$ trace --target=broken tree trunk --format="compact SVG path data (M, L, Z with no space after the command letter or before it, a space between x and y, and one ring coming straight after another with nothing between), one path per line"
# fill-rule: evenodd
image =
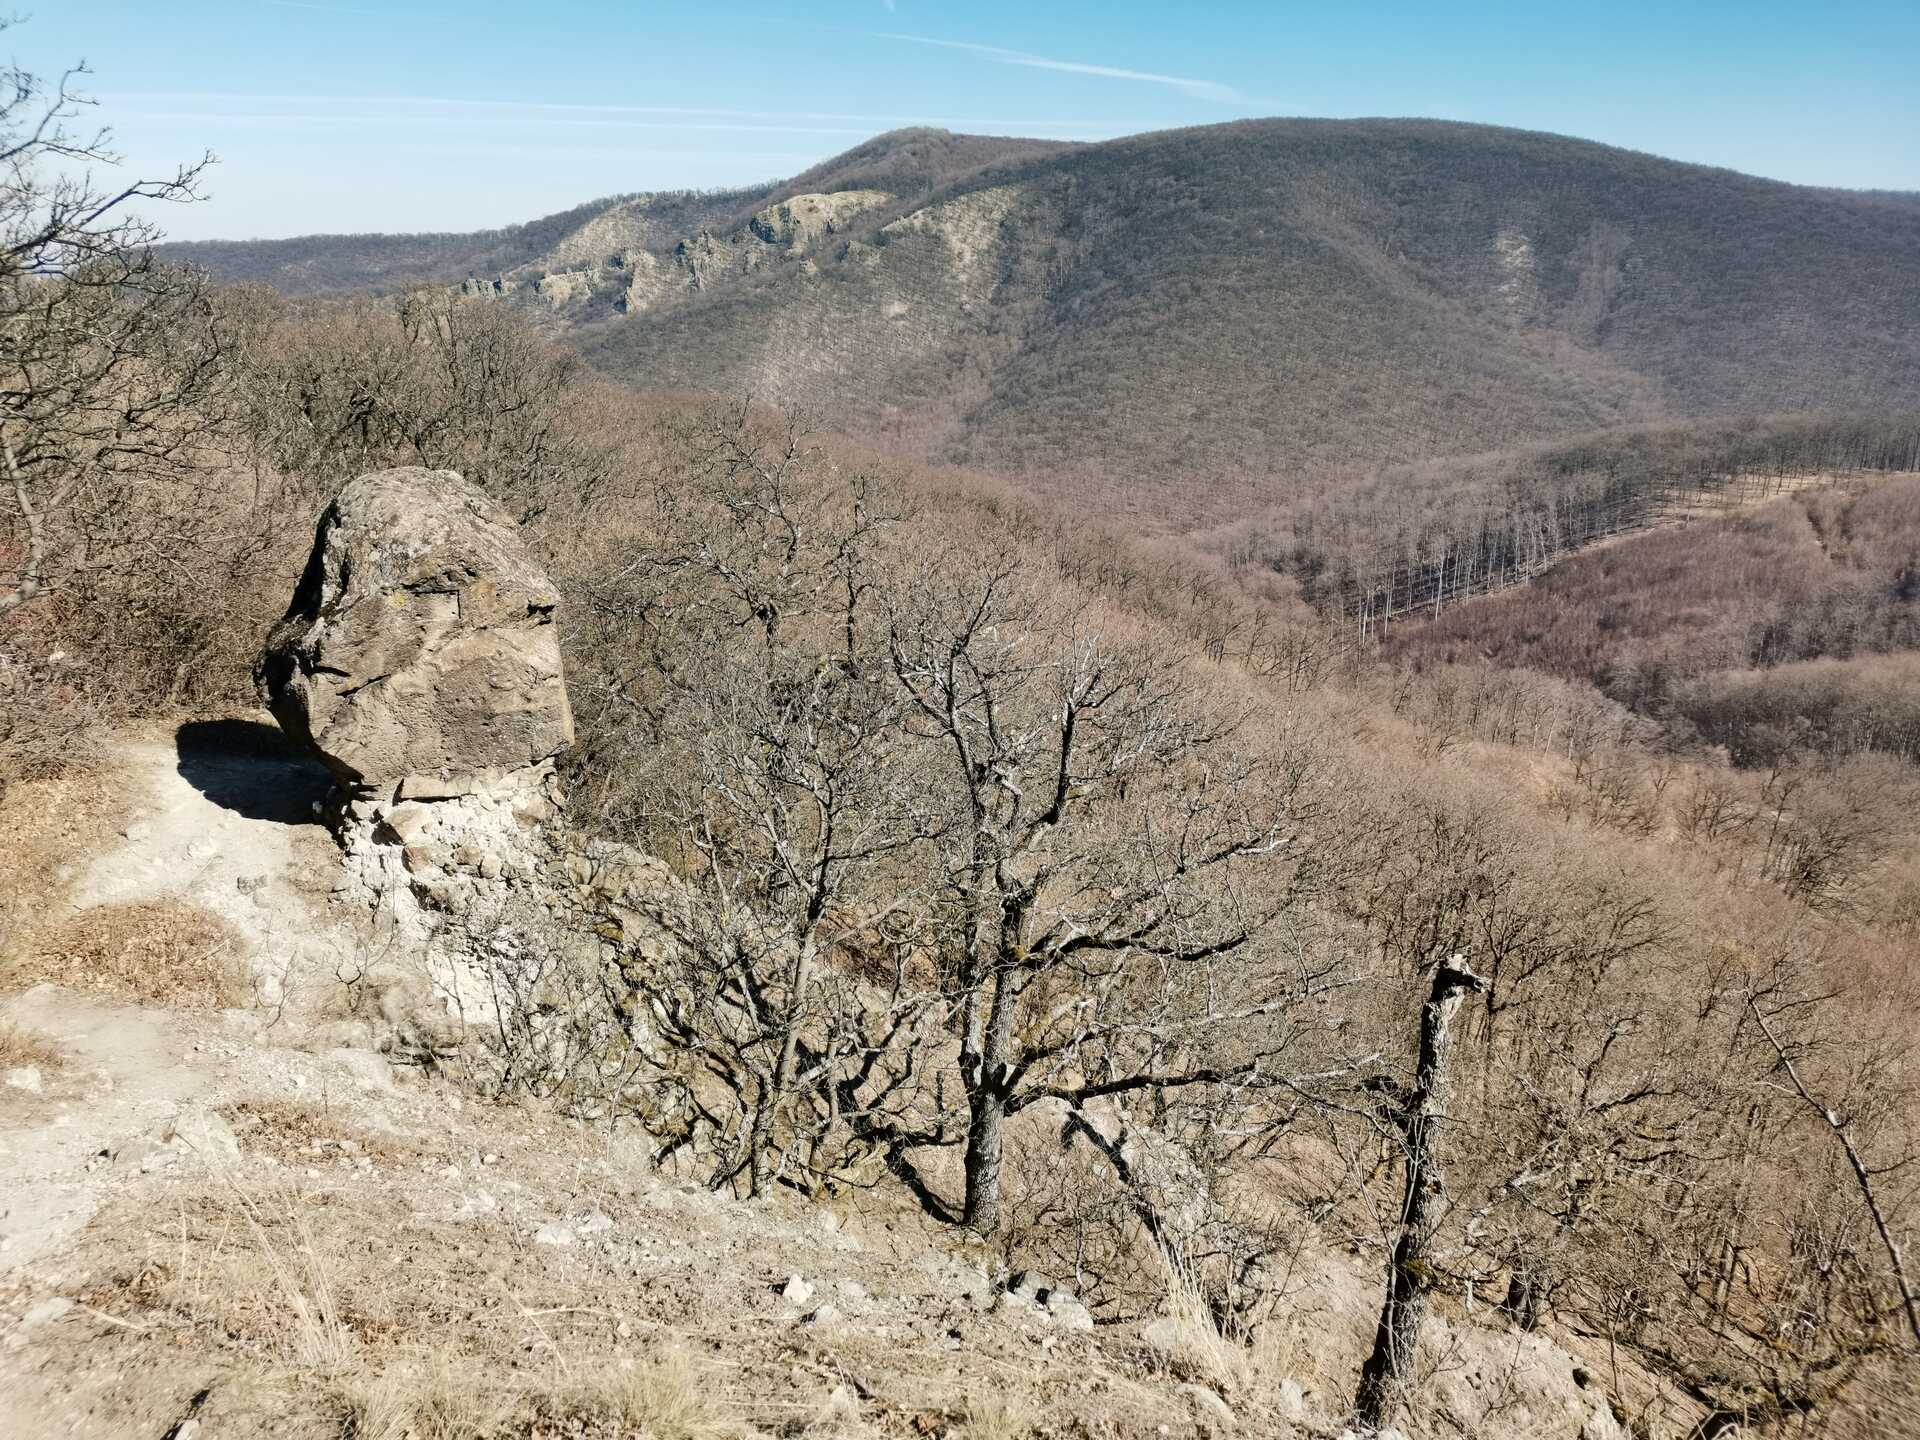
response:
M1439 966L1422 1010L1415 1087L1396 1118L1405 1149L1403 1201L1384 1302L1372 1350L1363 1367L1356 1405L1358 1420L1376 1428L1388 1423L1414 1380L1416 1347L1432 1277L1429 1251L1443 1211L1441 1166L1435 1143L1438 1122L1445 1120L1455 1040L1453 1026L1466 995L1487 989L1486 981L1463 965L1458 955Z

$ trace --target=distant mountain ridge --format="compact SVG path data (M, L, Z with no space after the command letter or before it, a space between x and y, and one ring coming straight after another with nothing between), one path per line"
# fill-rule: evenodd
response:
M1198 520L1331 469L1468 453L1648 420L1832 409L1882 413L1920 408L1920 205L1910 196L1808 189L1550 135L1434 121L1256 120L1079 146L907 130L882 136L783 184L711 196L628 197L458 244L314 243L297 269L265 244L242 254L206 245L175 248L218 272L310 290L431 252L420 278L530 305L606 373L645 387L750 392L932 455L1070 483L1098 474L1125 508Z
M281 239L182 241L159 247L169 257L203 266L224 280L266 283L290 295L388 289L423 283L458 284L470 275L493 276L568 255L599 220L612 215L646 213L651 243L669 243L707 228L725 228L760 207L809 190L886 186L900 191L919 190L992 159L1066 148L1067 142L959 135L937 130L891 131L788 180L727 189L627 193L606 197L521 224L469 232L319 234Z

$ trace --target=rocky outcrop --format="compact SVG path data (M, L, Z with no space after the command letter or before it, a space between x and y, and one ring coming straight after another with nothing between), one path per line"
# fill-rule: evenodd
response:
M441 800L486 790L510 775L547 764L573 737L554 620L559 595L528 551L513 522L497 504L453 472L408 468L365 474L349 484L326 510L290 610L271 635L258 672L272 713L289 736L310 747L356 798Z
M546 304L556 307L572 304L590 298L594 292L593 277L587 270L551 273L536 281L533 287L535 293Z
M882 234L891 237L911 233L925 233L940 237L949 251L954 269L953 282L968 289L977 286L990 268L990 262L999 247L1002 228L1021 197L1018 187L1001 186L974 191L916 210L884 226Z
M862 190L799 194L756 212L748 221L748 232L766 244L805 250L819 240L844 231L861 215L890 203L893 197L885 191Z
M280 726L323 760L340 785L334 829L344 854L334 899L361 912L379 962L354 978L360 1014L390 1052L424 1059L458 1048L464 1027L518 1007L525 1043L556 1054L640 1042L647 1028L625 997L642 991L627 972L663 964L694 927L685 891L662 862L622 845L590 841L564 825L553 759L573 736L554 618L559 598L505 512L452 472L402 468L358 477L327 507L293 605L271 636L258 673ZM570 974L591 976L590 995L556 1001ZM616 1008L585 1003L605 992Z
M559 800L553 759L573 735L554 618L559 598L506 512L454 472L409 468L365 474L349 484L326 511L290 611L272 633L258 673L282 729L317 754L340 783L335 830L346 857L336 897L367 907L379 932L407 953L426 957L432 981L456 1014L486 1013L487 976L475 964L474 937L496 930L502 912L538 914Z
M806 264L805 255L819 243L847 230L861 214L887 204L892 197L880 191L853 190L828 194L800 194L754 213L743 227L721 236L704 231L681 242L672 253L672 262L690 277L690 288L700 291L782 262Z
M563 325L608 312L634 316L679 296L716 288L785 263L812 274L811 255L858 228L861 217L892 204L893 196L877 189L798 194L723 226L705 224L676 232L667 224L672 214L651 200L618 206L567 236L548 254L490 281L471 276L458 290L463 299L509 297L534 302Z

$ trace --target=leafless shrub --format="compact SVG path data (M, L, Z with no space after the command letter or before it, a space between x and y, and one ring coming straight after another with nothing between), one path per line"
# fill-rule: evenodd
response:
M57 650L35 663L18 654L0 654L0 797L12 783L51 777L78 765L85 765L97 752L102 719L102 702L81 683L82 676L62 674L67 656Z
M589 499L608 469L608 456L564 418L564 406L576 397L578 361L541 343L522 319L505 307L464 302L443 292L419 291L388 302L330 302L288 306L262 298L236 400L239 424L254 455L298 486L315 512L347 480L369 469L406 463L458 470L533 527L556 504L570 513Z
M644 1093L653 1068L640 1042L630 996L601 953L602 942L585 921L570 928L530 900L482 906L435 940L445 958L441 973L453 976L477 973L477 987L485 997L476 1020L484 1059L468 1061L469 1078L494 1093L526 1093L553 1100L564 1110L589 1118L622 1118L646 1104Z

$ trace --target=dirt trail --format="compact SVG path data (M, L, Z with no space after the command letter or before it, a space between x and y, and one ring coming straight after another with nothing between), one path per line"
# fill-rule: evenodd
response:
M114 1160L137 1171L148 1150L207 1086L206 1075L181 1059L178 1039L147 1013L88 1001L52 986L40 986L0 1003L0 1017L52 1042L64 1055L59 1072L43 1076L40 1090L27 1101L15 1085L0 1118L25 1118L29 1124L0 1130L0 1169L7 1177L4 1201L0 1201L0 1273L26 1263L50 1250L90 1220L111 1180Z
M223 1089L221 1058L230 1058L272 1026L303 986L320 985L352 942L295 883L302 874L325 876L333 865L331 841L314 821L313 806L327 791L325 773L288 753L264 727L244 720L184 726L175 742L134 742L121 748L124 782L133 798L120 842L92 859L70 890L69 903L78 916L95 907L165 899L199 907L226 920L243 945L262 1009L195 1014L149 1009L44 985L0 999L0 1020L55 1048L60 1064L13 1071L0 1091L0 1171L7 1178L0 1204L0 1274L36 1259L86 1224L110 1189L175 1162L207 1128L203 1101Z
M127 781L140 795L118 846L94 858L70 894L75 909L167 898L198 906L228 922L247 946L263 1004L279 1004L288 985L324 973L351 943L295 883L323 884L336 865L335 853L316 815L331 782L319 766L287 752L274 731L253 721L232 720L185 725L172 742L134 743L122 750Z

